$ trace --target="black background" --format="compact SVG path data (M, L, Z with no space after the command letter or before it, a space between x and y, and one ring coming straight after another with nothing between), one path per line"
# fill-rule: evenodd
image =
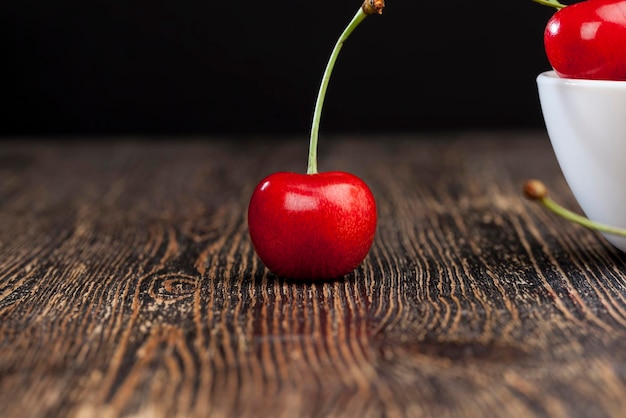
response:
M80 1L14 0L3 5L0 33L2 112L1 136L37 135L306 133L309 129L314 102L324 67L334 43L360 5L359 0L313 1L281 0L272 2L173 0ZM534 78L549 67L543 48L543 29L554 10L527 0L477 1L449 1L387 0L384 15L367 17L344 46L331 80L322 119L322 132L395 131L522 128L543 127Z

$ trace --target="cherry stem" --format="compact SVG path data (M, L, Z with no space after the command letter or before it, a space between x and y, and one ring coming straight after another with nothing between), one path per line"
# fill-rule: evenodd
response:
M308 162L307 174L318 174L317 163L317 147L319 135L319 128L324 100L329 82L336 60L343 45L357 26L370 14L381 14L384 6L384 1L380 0L365 0L346 28L344 30L337 41L332 51L323 75L316 102L313 117L310 139Z
M567 6L562 4L557 0L532 0L539 4L552 7L557 9L558 10L563 8Z
M549 197L546 186L540 180L530 180L525 183L523 188L525 196L531 200L537 201L549 210L567 220L571 222L576 223L589 229L614 235L626 236L626 229L619 228L593 221L585 217L575 213L561 206Z

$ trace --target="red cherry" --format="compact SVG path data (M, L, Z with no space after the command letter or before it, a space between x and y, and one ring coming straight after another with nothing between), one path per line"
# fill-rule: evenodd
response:
M560 8L551 18L548 22L544 33L544 41L547 58L553 68L560 77L582 79L626 80L626 0L587 0Z
M384 0L365 0L340 36L332 52L323 75L314 111L309 146L309 156L307 174L281 172L270 175L259 183L252 194L248 210L248 228L251 240L257 254L266 267L277 275L290 278L311 280L336 278L349 273L361 263L371 248L375 234L377 218L375 200L368 186L356 176L343 172L333 172L317 173L317 150L318 134L322 108L326 91L333 68L340 50L352 31L370 14L382 14Z
M356 176L343 172L327 172L316 174L304 174L282 172L271 175L262 180L253 192L248 211L248 226L251 239L257 254L268 269L279 276L297 279L329 279L339 277L349 273L361 263L369 251L374 239L377 218L375 200L368 186Z

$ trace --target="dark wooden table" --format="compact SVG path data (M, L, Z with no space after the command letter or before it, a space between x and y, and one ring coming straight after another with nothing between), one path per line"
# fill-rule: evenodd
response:
M339 280L317 283L294 282L270 275L256 257L248 239L245 214L252 189L262 177L276 170L305 171L308 138L167 138L87 139L80 141L8 141L0 145L0 417L528 417L619 417L626 412L626 257L593 232L565 222L521 196L522 183L533 176L545 181L555 199L578 211L543 132L476 132L359 137L323 137L320 146L320 170L350 170L371 186L379 206L379 227L371 254L355 272Z

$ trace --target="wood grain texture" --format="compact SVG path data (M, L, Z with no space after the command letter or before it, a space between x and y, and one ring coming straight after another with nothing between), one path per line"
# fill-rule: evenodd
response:
M340 280L318 283L293 282L270 275L256 257L247 234L245 215L251 190L262 177L276 170L305 171L306 139L133 139L112 141L52 142L17 141L2 144L0 157L0 417L619 417L626 411L626 257L593 232L566 223L521 197L521 184L532 176L546 181L555 199L577 210L543 132L478 132L442 135L407 135L403 137L327 137L320 144L320 170L337 169L356 173L371 186L379 206L379 226L374 246L361 268Z

